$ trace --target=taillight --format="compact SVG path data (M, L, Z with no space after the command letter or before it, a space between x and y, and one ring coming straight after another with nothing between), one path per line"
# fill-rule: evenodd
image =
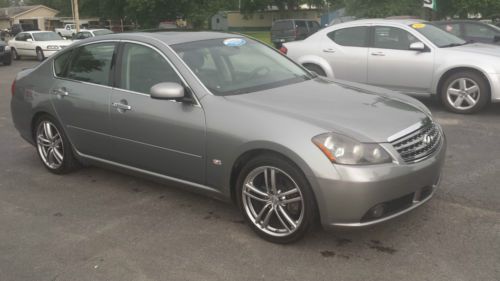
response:
M14 80L11 86L11 93L13 97L15 93L16 80Z
M280 52L286 55L288 51L288 49L286 47L282 46L279 50Z

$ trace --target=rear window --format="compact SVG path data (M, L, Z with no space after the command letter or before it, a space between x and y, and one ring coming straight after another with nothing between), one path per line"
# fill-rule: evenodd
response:
M343 46L360 47L367 47L368 43L368 37L369 31L368 27L353 27L341 29L328 33L328 37L336 43Z
M293 25L292 21L278 21L274 23L272 27L272 30L278 30L293 29Z

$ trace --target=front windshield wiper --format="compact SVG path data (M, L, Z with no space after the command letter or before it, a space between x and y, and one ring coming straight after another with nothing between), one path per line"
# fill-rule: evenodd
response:
M454 47L461 46L472 43L473 42L468 41L470 42L458 43L452 43L445 45L441 46L441 48L445 48Z

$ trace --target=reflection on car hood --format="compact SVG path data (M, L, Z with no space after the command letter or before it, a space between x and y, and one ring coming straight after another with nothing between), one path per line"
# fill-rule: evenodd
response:
M279 114L286 115L297 120L304 121L321 128L326 132L331 131L348 135L364 142L386 142L389 137L429 117L423 111L428 111L421 103L410 97L373 87L363 86L359 84L346 82L333 82L322 79L313 80L278 88L247 94L225 97L230 101L242 103Z
M472 43L474 44L468 44L460 46L450 48L449 50L465 52L478 54L495 56L499 58L500 58L500 46L498 46L490 44L476 43Z

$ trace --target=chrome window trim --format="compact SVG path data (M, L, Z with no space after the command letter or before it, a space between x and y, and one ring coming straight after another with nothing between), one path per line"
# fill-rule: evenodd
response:
M196 104L192 104L194 106L202 108L201 104L193 89L190 86L185 79L178 70L166 56L166 55L157 48L149 44L132 40L127 39L127 40L106 39L106 40L93 41L76 46L67 51L68 52L75 49L86 46L94 44L105 43L121 43L123 42L136 44L151 48L162 56L168 63L173 69L180 78L185 85L191 92ZM62 77L57 76L55 72L55 60L60 56L58 55L52 59L52 70L53 78L62 80L90 85L104 87L104 88L118 90L134 94L151 97L149 94L142 93L116 87L88 82Z

